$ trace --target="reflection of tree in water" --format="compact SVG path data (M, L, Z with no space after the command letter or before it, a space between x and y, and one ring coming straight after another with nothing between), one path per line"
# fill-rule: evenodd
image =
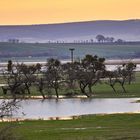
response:
M80 100L82 103L94 101L92 98L81 98Z

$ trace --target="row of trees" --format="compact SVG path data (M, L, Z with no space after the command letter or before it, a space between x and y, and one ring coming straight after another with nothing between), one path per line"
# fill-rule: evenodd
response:
M98 35L97 34L96 39L99 43L114 43L112 42L121 43L125 41L121 39L114 40L116 39L113 37L106 37L103 35Z
M96 39L92 39L80 40L74 40L73 43L86 43L84 44L89 43L98 43L96 42L101 43L121 43L126 42L122 39L116 39L113 37L112 36L110 37L107 36L107 37L101 34L98 35L94 38ZM61 44L66 43L72 43L72 41L66 41L62 40L60 41L48 41L48 43L56 43L58 44L61 43L59 44L63 43Z
M134 70L136 67L136 65L132 63L124 64L121 66L117 67L115 71L110 71L106 70L105 63L104 65L105 59L97 56L87 55L80 61L82 62L77 62L61 64L60 60L54 59L48 59L48 60L45 67L45 71L41 72L41 64L32 65L30 66L23 64L13 64L12 61L9 61L7 67L7 72L4 72L3 74L6 81L7 86L2 87L3 93L6 94L8 93L12 95L15 100L16 100L17 96L21 95L22 96L29 94L30 96L32 87L33 87L37 88L40 93L45 100L47 94L51 96L55 91L55 93L57 98L59 98L60 89L64 89L64 88L70 91L71 90L72 91L68 94L75 94L75 90L79 89L81 93L87 96L87 97L91 97L94 93L93 88L96 84L104 81L107 84L116 92L115 88L115 84L118 83L120 84L124 92L126 92L124 85L127 81L130 85L134 75Z
M18 39L8 39L8 42L11 43L15 44L20 42L20 40Z
M102 43L114 43L112 42L121 43L125 41L121 39L117 39L117 40L113 37L105 37L104 35L100 34L96 36L95 39L97 40L92 39L88 40L81 40L79 41L75 40L72 42L77 43L93 43L97 41L97 42ZM17 44L15 43L20 43L20 40L18 39L10 39L6 42ZM48 43L58 43L56 44L63 43L67 43L67 42L63 40L59 41L58 40L56 41L48 41Z

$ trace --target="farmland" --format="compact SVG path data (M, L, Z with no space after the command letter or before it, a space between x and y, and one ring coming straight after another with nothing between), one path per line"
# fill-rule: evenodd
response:
M69 60L70 58L70 53L69 48L75 48L74 54L74 58L76 59L80 59L84 57L86 54L97 55L101 57L105 57L107 59L129 59L140 58L140 46L139 44L133 45L120 45L112 44L108 45L102 44L69 44L71 43L60 44L52 43L54 44L40 43L16 43L18 44L10 43L0 43L0 54L1 62L7 62L7 60L11 59L15 61L46 61L46 59L51 57L60 59L61 60Z

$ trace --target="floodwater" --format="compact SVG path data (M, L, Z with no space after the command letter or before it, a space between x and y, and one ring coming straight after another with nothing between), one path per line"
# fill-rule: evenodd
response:
M113 99L107 98L109 99L102 99L99 98L95 99L58 99L60 100L52 99L42 100L38 99L32 100L33 99L21 101L20 104L21 107L20 108L17 112L15 112L13 117L15 118L32 119L47 119L51 117L65 117L81 115L92 114L104 114L117 113L140 112L140 104L138 103L132 103L135 102L137 100L139 100L140 98L121 98Z

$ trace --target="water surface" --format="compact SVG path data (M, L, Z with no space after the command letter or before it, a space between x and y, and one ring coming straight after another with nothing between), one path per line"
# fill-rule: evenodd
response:
M59 117L65 117L79 115L93 114L108 113L122 113L135 112L139 112L140 110L140 104L138 103L131 103L137 100L139 100L139 98L118 98L116 99L64 99L54 100L56 99L44 100L44 101L37 99L39 100L27 100L23 101L20 103L21 107L18 111L19 112L15 113L14 117L22 117L25 119L36 119L40 118Z

